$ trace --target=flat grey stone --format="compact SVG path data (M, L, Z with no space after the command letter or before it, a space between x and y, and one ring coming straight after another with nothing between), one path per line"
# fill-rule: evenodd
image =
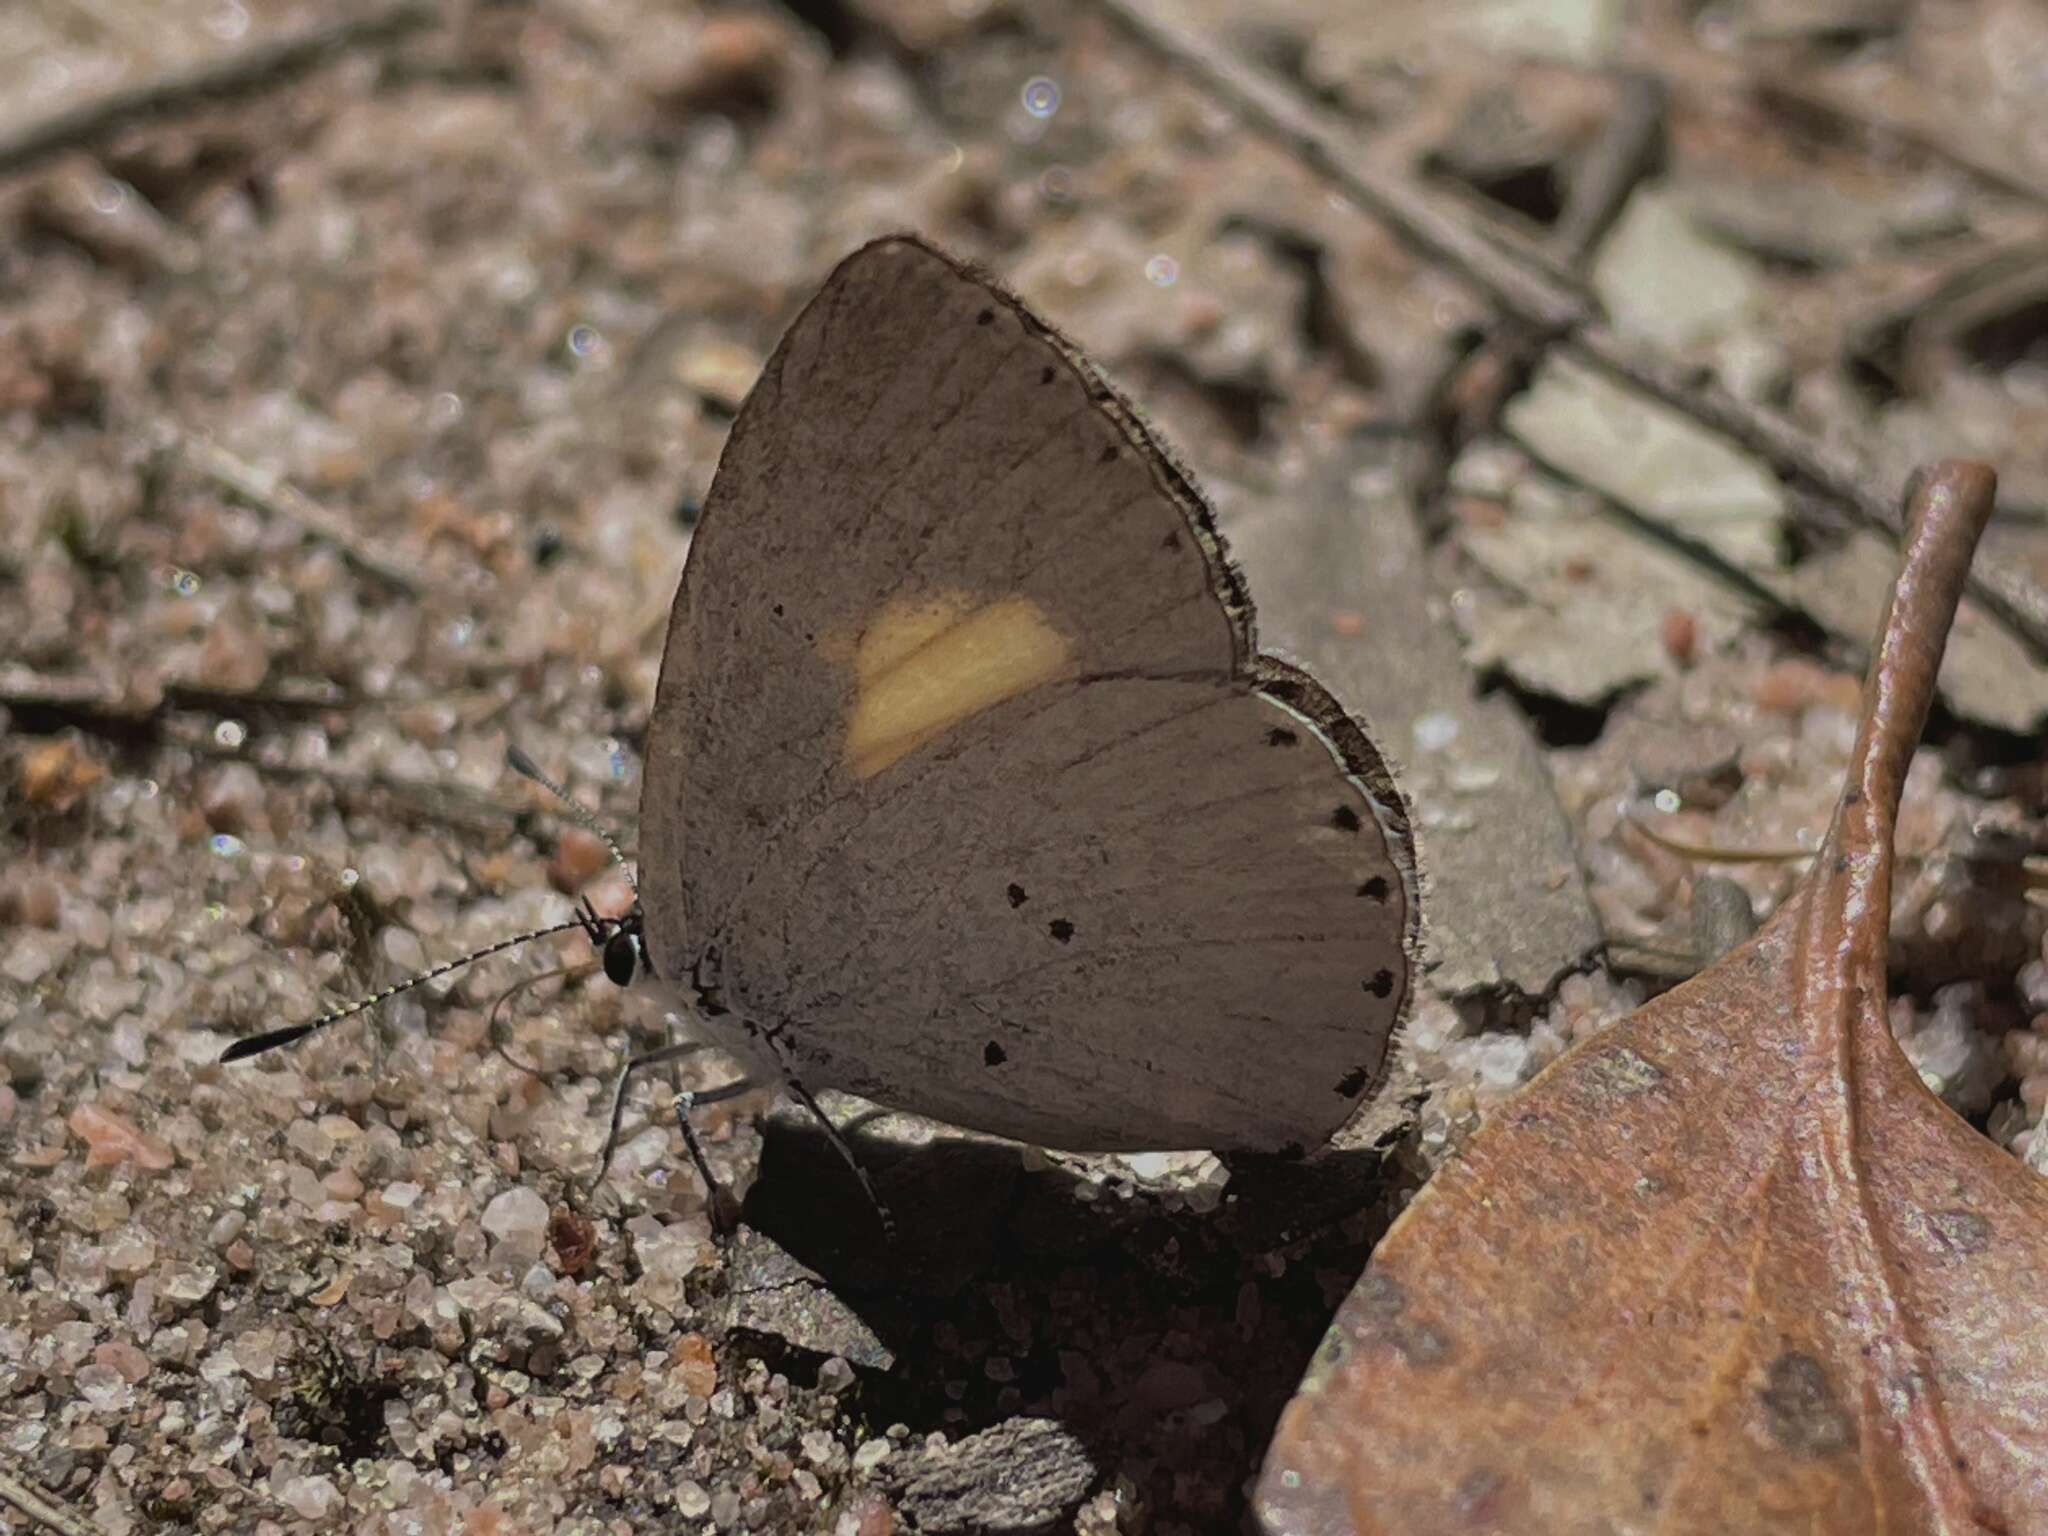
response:
M1087 1496L1099 1474L1083 1443L1055 1420L1019 1417L909 1461L898 1490L899 1508L919 1532L939 1536L943 1533L987 1533L991 1536L1018 1536L1057 1529Z
M894 1363L894 1355L859 1314L815 1273L766 1235L744 1227L735 1236L727 1259L730 1277L729 1325L770 1336L817 1354L840 1357L857 1366L887 1371Z

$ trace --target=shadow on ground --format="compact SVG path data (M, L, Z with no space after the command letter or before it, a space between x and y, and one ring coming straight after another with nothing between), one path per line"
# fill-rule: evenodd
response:
M836 1353L859 1367L856 1409L876 1430L903 1423L915 1438L942 1429L951 1445L943 1460L904 1458L898 1507L917 1530L1061 1530L1082 1499L1105 1490L1174 1524L1195 1519L1201 1529L1234 1529L1276 1419L1388 1218L1392 1201L1376 1147L1306 1161L1238 1160L1220 1204L1102 1178L1102 1163L1035 1159L1010 1143L946 1132L908 1137L856 1125L850 1138L898 1226L893 1243L840 1156L806 1115L780 1109L769 1117L762 1161L730 1259L731 1323L794 1381L814 1379L821 1360Z

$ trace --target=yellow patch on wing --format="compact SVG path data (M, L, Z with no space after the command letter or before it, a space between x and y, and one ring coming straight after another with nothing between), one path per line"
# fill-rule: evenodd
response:
M979 604L963 593L943 597L891 602L870 620L849 656L856 687L845 743L846 762L856 777L868 779L969 717L1055 677L1067 664L1073 644L1028 597L1014 596ZM827 644L828 657L845 658L844 646Z

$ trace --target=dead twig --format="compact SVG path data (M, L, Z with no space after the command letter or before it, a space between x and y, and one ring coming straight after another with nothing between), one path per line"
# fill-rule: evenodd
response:
M2016 240L1972 249L1902 300L1881 307L1855 327L1843 343L1842 353L1855 363L1878 374L1903 393L1923 380L1929 349L1955 350L1970 331L2002 315L2023 312L2048 295L2048 237L2033 232Z
M1719 864L1784 863L1812 859L1818 851L1818 847L1802 848L1793 846L1749 848L1724 847L1674 838L1660 831L1638 815L1630 813L1626 819L1636 831L1657 847L1695 862Z
M129 693L93 677L42 674L20 666L0 667L0 707L35 720L47 719L58 728L146 730L166 711L186 711L226 716L310 713L349 706L350 698L338 685L318 680L285 680L253 690L228 690L175 682L164 683L157 691Z
M1847 130L1870 139L1906 145L1945 161L1995 189L2048 205L2048 184L2018 168L2016 157L1966 143L1951 125L1930 114L1910 120L1827 84L1779 75L1769 75L1751 85L1760 103L1783 116L1801 116Z
M1639 71L1624 71L1616 77L1616 103L1596 141L1585 154L1572 181L1568 199L1545 245L1555 260L1574 273L1584 263L1613 224L1639 184L1661 159L1670 92L1662 78Z
M56 1503L31 1485L4 1473L0 1473L0 1498L27 1517L31 1521L63 1536L102 1536L95 1527Z
M356 701L335 684L316 680L286 680L249 691L230 691L178 683L165 684L149 697L132 696L90 677L43 675L19 666L0 666L0 705L16 728L42 734L74 728L111 741L163 743L187 749L205 761L246 763L266 778L323 783L342 804L381 806L411 818L480 835L499 834L518 821L520 809L459 784L402 779L375 772L362 774L324 764L309 766L276 761L238 745L223 745L185 714L222 717L299 716L352 707Z
M434 23L438 8L424 0L403 1L362 16L322 24L284 37L267 39L241 51L147 79L66 108L0 138L0 175L10 174L58 152L95 143L126 123L179 110L197 102L276 88L337 51L395 40Z
M1523 457L1550 479L1593 500L1603 516L1634 531L1644 539L1668 549L1751 605L1757 615L1780 627L1805 626L1836 649L1844 667L1860 667L1868 659L1859 640L1830 627L1771 588L1675 519L1660 516L1617 498L1552 459L1525 438L1512 432L1503 434Z
M1546 252L1569 273L1581 267L1661 153L1669 95L1661 79L1632 71L1617 78L1617 104L1571 182L1569 198L1545 244ZM1454 455L1472 440L1493 427L1548 343L1544 336L1510 315L1484 346L1468 357L1452 359L1424 392L1430 420L1443 428L1431 435L1430 451L1416 463L1416 501L1424 509L1438 503Z
M1857 521L1898 542L1904 531L1902 512L1870 470L1870 456L1851 444L1818 437L1785 415L1747 401L1648 345L1623 338L1599 317L1592 302L1552 277L1539 263L1523 261L1433 206L1407 178L1369 163L1349 132L1284 85L1165 18L1154 0L1094 0L1099 7L1151 51L1198 79L1422 254L1455 270L1504 311L1612 377L1698 421L1810 488L1843 505ZM1972 575L1969 595L2048 662L2048 593L2020 570L1991 566Z
M354 566L408 596L418 596L423 588L410 569L377 552L368 540L280 476L253 466L210 440L169 427L168 431L192 467L261 511L298 526L305 533L332 545Z
M1367 163L1351 136L1284 84L1168 20L1154 0L1095 0L1102 10L1150 50L1203 83L1423 254L1461 272L1499 306L1545 334L1563 333L1597 318L1593 301L1552 278L1536 264L1524 263L1462 221L1442 211L1408 179Z

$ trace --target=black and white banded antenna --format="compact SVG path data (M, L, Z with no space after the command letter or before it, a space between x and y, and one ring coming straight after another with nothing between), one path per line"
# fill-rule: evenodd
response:
M603 957L607 977L622 985L630 982L638 965L640 920L637 908L622 919L600 916L586 897L575 918L517 934L433 967L309 1021L284 1026L235 1041L224 1049L218 1061L228 1064L287 1046L399 995L492 956L554 934L581 928ZM622 962L627 973L621 982L616 970Z
M368 1010L392 998L492 956L554 934L581 928L599 955L607 978L618 986L629 986L641 972L644 949L641 938L642 920L634 871L611 832L516 745L509 745L506 754L507 766L547 790L575 821L600 839L636 894L635 906L621 918L604 917L585 896L574 918L510 936L419 973L312 1020L273 1029L233 1042L223 1051L219 1061L227 1064L291 1045L312 1034Z
M614 864L619 868L630 886L637 892L637 878L633 867L612 834L591 811L572 798L564 787L540 768L526 752L515 744L508 744L505 761L513 770L548 791L570 816L581 826L604 843Z

